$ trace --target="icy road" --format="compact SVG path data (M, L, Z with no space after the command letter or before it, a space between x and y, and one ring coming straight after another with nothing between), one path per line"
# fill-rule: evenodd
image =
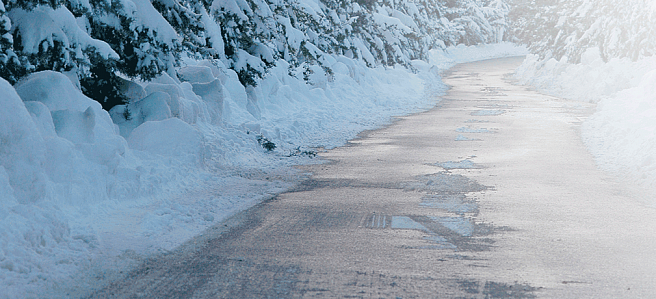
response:
M619 183L614 176L600 171L580 140L579 126L594 109L592 105L544 96L520 86L512 85L508 75L521 61L520 57L459 65L445 75L445 82L453 87L438 107L430 111L402 118L385 129L368 132L346 146L320 155L331 163L306 167L314 175L294 190L241 213L191 241L174 252L151 259L121 280L94 294L93 298L295 298L299 297L416 298L656 298L656 209L645 207L636 197L629 185Z

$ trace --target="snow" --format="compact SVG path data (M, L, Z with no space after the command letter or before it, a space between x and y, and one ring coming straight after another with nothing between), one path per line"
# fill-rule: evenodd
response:
M304 176L293 165L321 162L311 158L313 151L341 146L364 130L373 129L389 123L394 116L422 111L433 107L446 89L439 74L455 63L523 53L523 47L505 45L449 48L436 64L413 60L415 73L401 66L369 68L364 61L343 56L314 53L333 71L330 75L321 67L310 65L308 81L284 60L278 60L256 87L243 88L235 72L219 61L187 61L188 65L178 69L176 78L165 73L150 82L131 83L123 87L133 95L129 104L116 106L109 112L102 110L100 104L84 96L65 74L49 71L34 73L13 86L0 79L0 141L0 276L4 289L1 298L50 297L79 297L119 276L151 255L168 251L230 216L292 187ZM269 140L277 146L272 152L265 150L257 140Z
M252 14L250 7L245 1L241 0L214 0L210 9L212 11L224 11L233 14L243 21L249 20L249 17L243 12L245 11L249 13L249 15Z
M106 59L110 57L115 59L119 58L118 54L105 42L91 38L84 29L80 28L73 14L65 8L62 7L55 9L45 6L39 6L30 11L20 9L14 9L9 12L9 16L12 20L13 24L21 34L23 47L23 51L30 53L38 53L44 45L43 41L47 42L47 47L55 47L54 41L60 41L66 49L76 49L79 53L77 58L81 58L83 50L93 50Z
M7 82L3 80L0 90L5 95L2 99L2 121L0 125L0 150L3 154L0 158L0 164L8 173L8 181L13 191L11 200L20 203L33 203L44 195L46 178L41 169L46 157L46 150L44 141L35 123L18 95Z
M370 65L375 65L376 60L372 54L369 50L360 39L356 38L355 38L353 42L353 46L355 46L359 51L359 55Z
M398 18L385 15L378 13L374 13L373 18L377 24L385 28L389 26L395 26L404 33L407 34L414 31L408 26L406 26L402 20Z
M656 190L656 120L656 57L647 57L634 62L628 59L615 58L605 63L601 58L598 49L594 48L585 51L579 64L568 63L566 59L540 61L537 56L529 55L516 72L516 77L524 84L533 86L542 92L569 99L597 103L596 112L582 124L582 139L595 158L598 165L632 186L636 186L636 195L643 199L646 204L656 207L656 202L652 196Z
M126 2L131 2L134 6L131 17L137 21L130 26L135 26L131 29L138 31L148 31L148 34L152 36L157 36L162 41L169 45L169 48L173 48L173 44L177 42L180 38L174 28L158 13L149 0L122 0Z
M172 156L176 157L188 164L194 165L199 163L200 153L202 142L202 136L195 128L183 121L177 118L169 118L169 119L158 121L148 121L139 126L129 135L128 142L131 149L142 151L164 156Z

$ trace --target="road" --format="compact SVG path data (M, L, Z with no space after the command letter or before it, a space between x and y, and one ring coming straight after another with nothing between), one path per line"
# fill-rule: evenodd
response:
M614 176L599 170L579 138L580 123L595 110L592 105L553 98L513 84L508 75L521 63L522 58L508 58L458 65L445 75L444 81L452 87L438 107L427 112L400 118L389 127L364 133L346 146L320 154L330 163L303 167L314 175L295 189L254 207L213 228L169 254L151 259L125 277L94 294L92 298L523 298L656 298L656 209L649 208L634 198L631 186L619 183Z

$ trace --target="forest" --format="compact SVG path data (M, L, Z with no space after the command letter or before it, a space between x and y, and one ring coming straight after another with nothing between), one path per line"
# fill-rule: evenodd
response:
M656 138L643 133L656 125L647 111L656 111L656 100L651 96L656 77L647 75L656 68L655 3L644 0L119 0L0 0L0 225L0 287L9 286L8 298L37 297L44 291L79 295L150 254L169 250L218 221L291 187L299 175L292 165L314 163L318 151L341 146L361 132L388 124L393 117L433 109L448 88L441 80L442 72L459 63L505 56L527 56L516 75L520 82L554 96L602 103L595 117L583 126L583 139L601 164L613 169L637 169L633 175L646 186L656 187L656 152L640 159L638 154L656 148ZM634 110L618 113L627 106Z

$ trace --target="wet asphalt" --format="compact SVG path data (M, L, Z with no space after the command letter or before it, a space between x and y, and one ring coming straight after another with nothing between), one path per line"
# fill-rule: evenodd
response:
M656 298L656 210L645 206L628 183L621 183L617 176L600 171L580 140L580 125L594 110L594 105L548 97L514 84L509 74L522 62L522 57L499 59L459 65L443 76L445 82L453 87L434 110L400 118L387 128L366 132L346 146L319 154L328 163L301 167L313 175L298 187L241 213L212 228L172 252L149 259L122 279L93 294L90 298Z

